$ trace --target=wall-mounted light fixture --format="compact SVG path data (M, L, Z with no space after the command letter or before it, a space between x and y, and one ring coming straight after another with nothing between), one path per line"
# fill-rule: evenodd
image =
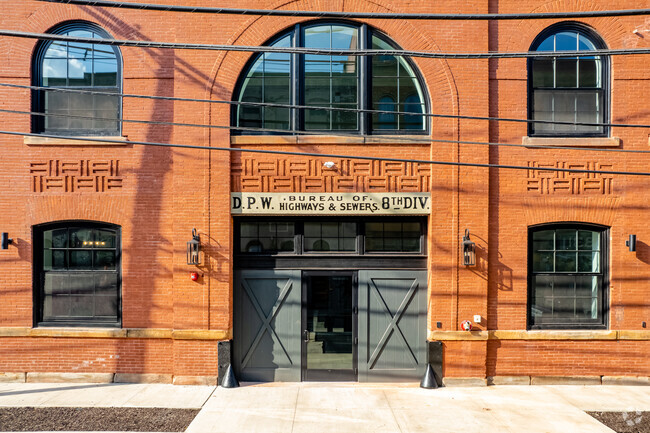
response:
M4 250L8 249L9 244L11 244L13 243L13 239L9 238L9 236L7 232L3 232L1 235L1 242L0 240L1 245L1 249Z
M200 249L200 237L197 233L195 227L192 231L192 239L187 242L187 265L200 265L200 255L199 257Z
M636 236L635 234L631 234L626 242L626 246L629 247L629 251L632 252L636 251Z
M476 262L475 243L470 240L470 236L469 229L465 229L465 234L463 237L462 245L463 257L463 265L468 266L475 266Z

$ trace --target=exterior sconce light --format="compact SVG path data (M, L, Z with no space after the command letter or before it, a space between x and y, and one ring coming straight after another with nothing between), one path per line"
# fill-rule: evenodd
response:
M629 248L629 251L632 252L636 251L636 236L635 234L631 234L626 242L626 246L630 247Z
M470 240L470 234L468 229L465 229L465 234L463 237L462 245L463 257L463 266L475 266L476 262L475 243Z
M187 265L200 265L199 251L200 253L200 237L197 233L195 227L192 231L192 239L187 242Z
M8 249L8 245L13 243L13 239L9 238L9 236L7 232L2 232L1 237L1 249L4 250Z

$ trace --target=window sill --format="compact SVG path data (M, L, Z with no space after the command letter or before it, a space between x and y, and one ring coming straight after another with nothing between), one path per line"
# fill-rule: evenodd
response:
M80 136L79 139L69 139L49 137L24 136L24 144L30 146L125 146L129 145L127 137L119 136ZM103 140L101 141L94 141L96 140Z
M553 146L576 147L620 147L622 141L617 137L532 137L524 136L522 142L523 146Z
M394 135L344 136L330 135L253 135L231 136L231 145L243 145L266 144L279 145L286 144L290 145L297 144L342 144L346 145L355 144L398 144L407 143L413 145L431 145L427 139L429 135L399 135Z

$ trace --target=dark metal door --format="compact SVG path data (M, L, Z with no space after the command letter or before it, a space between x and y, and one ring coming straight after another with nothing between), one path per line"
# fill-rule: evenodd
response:
M300 381L301 345L301 289L300 280L301 272L297 270L242 270L236 272L234 287L234 312L233 359L235 370L240 380L247 381Z
M426 361L427 272L414 270L364 270L359 272L359 381L389 381L420 380L425 371Z
M356 273L351 271L305 271L302 276L303 294L303 307L302 316L303 320L302 345L302 381L357 381L357 316Z

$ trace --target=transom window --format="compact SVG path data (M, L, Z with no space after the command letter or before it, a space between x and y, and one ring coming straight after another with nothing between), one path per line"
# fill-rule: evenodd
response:
M63 223L50 225L35 229L35 259L37 276L38 320L40 324L82 324L117 325L119 321L120 299L120 249L119 228L111 225L88 223Z
M530 236L530 324L532 328L557 327L605 327L604 315L606 276L604 269L606 250L605 230L599 227L562 225L554 227L544 227L532 229Z
M606 84L607 58L599 56L587 57L543 57L529 59L529 85L530 91L529 110L531 120L538 120L593 123L604 123L608 119ZM606 48L601 39L590 30L576 24L562 24L551 27L541 34L532 45L531 51L545 52L566 51L589 51ZM567 136L580 135L604 136L609 131L603 126L575 125L544 123L530 123L529 134L534 135Z
M235 93L237 101L246 102L320 107L326 109L291 109L287 107L236 105L233 110L233 126L252 128L273 129L276 133L296 131L330 131L337 130L362 133L384 133L394 131L424 132L426 128L425 116L426 108L425 97L415 70L407 59L399 56L375 56L371 57L287 54L283 53L262 53L255 57L241 78ZM289 32L274 39L269 46L278 47L303 47L328 50L374 49L381 50L395 49L395 45L384 36L364 25L359 26L340 23L299 25ZM370 114L353 111L357 109L381 110L386 112ZM241 130L240 133L256 133L249 130Z
M370 219L366 221L348 218L340 221L304 220L295 221L267 220L262 221L242 220L237 225L239 252L249 254L314 254L318 253L365 254L403 253L423 254L423 226L421 220L399 221L392 219Z
M114 95L100 95L42 90L35 92L34 110L49 115L43 116L34 116L34 131L53 134L84 135L120 135L120 120L121 104L121 57L117 47L97 44L59 41L42 41L37 47L33 63L35 85L52 88L95 91L116 94ZM50 33L69 36L100 39L111 37L104 30L92 24L84 22L72 22L54 29ZM81 116L90 118L76 118L71 116Z

